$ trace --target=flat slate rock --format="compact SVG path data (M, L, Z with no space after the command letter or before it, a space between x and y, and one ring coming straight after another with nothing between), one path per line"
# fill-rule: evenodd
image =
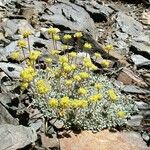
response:
M140 35L143 30L143 28L141 23L137 21L133 18L129 16L128 16L125 14L121 12L119 12L118 11L116 20L118 24L122 31L132 36L135 36L136 37Z
M129 131L131 132L118 132L114 133L110 132L107 130L103 130L98 133L94 134L92 132L88 131L84 131L81 133L77 135L76 135L72 133L69 135L72 137L68 138L64 138L60 139L60 149L63 150L149 150L149 149L146 145L146 144L142 139L140 134L135 132Z
M66 29L78 31L81 31L89 33L95 38L96 38L96 27L95 27L93 19L90 16L85 10L85 9L72 3L67 2L63 1L63 3L58 3L54 5L48 7L47 10L48 8L47 13L49 14L43 14L41 17L42 20L49 21L54 25L59 27L61 29Z
M5 125L0 125L0 149L3 150L17 150L15 149L23 148L28 145L36 141L37 139L37 135L35 131L31 128L29 127L25 127L21 125L20 126L16 126L7 124L3 124Z

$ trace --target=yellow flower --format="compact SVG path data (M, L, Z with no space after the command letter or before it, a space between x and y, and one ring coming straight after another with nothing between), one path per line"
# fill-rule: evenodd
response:
M31 36L32 32L30 31L26 31L22 33L23 38L25 38L29 37L30 34Z
M64 72L69 73L73 70L71 66L72 65L67 64L69 63L64 63L63 66Z
M93 63L90 69L95 70L97 70L97 65L96 67Z
M113 89L109 89L108 92L109 97L112 102L115 102L118 98L118 96L117 96L115 91Z
M79 100L78 108L79 107L80 108L84 108L88 106L88 102L85 100Z
M59 57L59 61L62 65L64 63L68 63L68 57L66 56L61 56Z
M60 40L60 36L59 35L55 35L54 34L53 39L56 41Z
M70 102L69 97L65 96L61 98L60 103L61 107L66 108L70 106Z
M73 35L75 36L73 37L80 38L83 36L82 32L77 32Z
M63 38L65 40L69 40L73 37L69 34L65 34Z
M68 49L68 45L61 45L61 48L64 50Z
M46 63L50 64L52 61L52 59L51 58L47 58L45 59Z
M98 94L94 95L90 97L90 101L95 102L99 101L103 98L102 94Z
M27 44L26 41L22 40L19 40L18 43L19 48L25 48Z
M109 51L113 50L114 48L112 44L109 44L105 46L104 49L104 50Z
M79 82L80 80L81 82L81 77L79 75L75 75L73 78L74 80Z
M101 54L99 53L94 53L94 54L96 58L100 58L101 56Z
M65 82L67 86L71 86L73 82L73 80L69 79L70 80L66 80Z
M31 51L29 55L29 59L35 61L38 57L42 55L43 54L39 51L35 50L33 51Z
M38 93L41 94L47 94L50 90L51 86L50 88L50 84L49 86L46 81L42 79L40 79L36 81L36 88Z
M48 103L50 107L54 108L58 107L58 100L54 98L53 98L49 100Z
M86 88L79 87L81 88L78 89L78 92L80 95L84 95L88 93L86 92L88 92Z
M59 53L59 51L57 50L51 50L51 54L54 55L58 55Z
M107 60L103 60L101 63L101 66L104 68L108 68L110 64L111 63Z
M22 82L20 85L21 90L24 90L28 88L29 84L28 82Z
M10 56L11 59L16 60L20 60L20 52L12 52Z
M91 49L92 47L92 45L90 43L86 43L82 46L86 49Z
M100 90L103 86L103 85L99 83L95 83L95 85L94 85L96 89Z
M77 53L76 52L72 52L68 54L70 55L69 56L73 58L77 56Z
M36 75L36 74L35 70L31 67L27 67L29 68L26 68L22 71L21 71L20 75L21 79L25 82L29 82L33 80L33 79Z
M48 31L48 34L55 34L61 31L57 28L50 27L47 31Z
M89 78L89 73L85 72L80 72L79 75L82 79L86 79Z
M124 119L126 114L124 111L118 111L117 114L119 118Z

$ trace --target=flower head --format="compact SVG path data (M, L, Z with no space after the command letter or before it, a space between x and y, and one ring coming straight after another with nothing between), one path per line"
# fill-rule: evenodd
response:
M52 50L49 52L53 55L58 55L59 53L59 51L57 50Z
M119 118L124 119L126 114L124 111L118 111L117 114Z
M66 39L66 41L71 39L73 37L69 34L65 34L63 38L65 41Z
M19 60L20 58L20 52L12 52L10 56L11 59L15 60Z
M94 54L96 58L100 58L101 56L101 54L99 53L94 53Z
M22 80L22 81L27 82L29 82L33 80L33 79L36 75L36 74L35 70L31 67L29 67L25 68L22 72L21 70L20 76Z
M95 102L99 101L103 98L102 94L96 94L92 96L91 95L90 100L91 102Z
M38 93L41 94L47 94L50 90L51 86L50 88L50 84L49 86L46 81L42 79L40 79L36 81L36 88Z
M113 50L114 48L112 44L109 44L105 46L104 49L104 50L109 51Z
M50 107L54 108L58 107L58 100L54 98L53 98L49 100L48 103Z
M64 50L68 49L68 45L61 45L61 48Z
M70 103L69 97L65 96L61 98L60 103L61 107L65 108L69 107Z
M20 86L21 90L24 90L28 88L29 84L28 82L21 82Z
M76 32L74 35L74 37L78 38L78 39L82 37L83 36L82 32Z
M48 34L55 34L61 31L57 28L49 27L51 28L48 28L47 32L48 30Z
M60 40L60 36L58 35L54 35L53 38L55 41L59 41Z
M61 64L68 63L68 61L69 61L67 56L60 56L59 59L59 61Z
M100 90L103 86L103 85L99 83L95 83L95 85L94 85L96 89Z
M85 43L83 46L83 48L87 49L91 49L92 47L93 46L89 43Z
M81 87L78 89L78 93L81 95L86 95L88 91L87 90L86 88Z
M108 92L109 97L112 102L115 102L118 98L118 96L117 96L115 91L113 89L109 89Z
M108 60L104 60L101 62L101 66L104 68L108 68L110 66L110 62Z
M18 43L19 48L25 48L27 44L26 41L22 40L19 40Z
M77 56L77 53L76 52L72 52L68 54L70 55L69 56L73 58Z
M51 58L47 58L45 60L47 64L48 62L48 64L52 63L52 59Z
M80 80L81 82L81 77L79 75L75 75L73 78L74 80L79 82Z
M82 79L86 79L89 78L89 73L85 72L80 72L79 75Z
M65 82L67 86L71 86L73 82L73 80L69 79L70 80L66 80Z
M37 60L38 57L42 55L43 54L39 51L36 50L32 51L31 51L29 55L29 59L34 61Z
M25 33L24 31L22 35L23 37L24 38L28 38L30 34L31 36L32 32L30 31L25 31Z

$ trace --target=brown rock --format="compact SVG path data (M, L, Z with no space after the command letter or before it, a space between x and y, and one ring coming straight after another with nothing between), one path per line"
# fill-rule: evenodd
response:
M64 138L60 139L60 149L63 150L147 150L149 149L144 142L139 134L135 132L118 132L114 133L107 131L109 130L105 130L95 134L89 131L84 131L80 134L76 135L72 133L71 134L71 138Z
M119 74L117 80L123 82L124 85L136 84L137 85L146 86L146 84L143 80L143 79L137 76L134 72L127 68L123 68L122 72Z

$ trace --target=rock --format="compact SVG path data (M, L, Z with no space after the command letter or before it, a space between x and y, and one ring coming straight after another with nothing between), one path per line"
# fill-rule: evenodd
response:
M130 50L137 54L140 54L149 59L150 59L150 46L147 45L143 43L136 42L132 42L131 45Z
M19 78L20 76L20 72L24 69L19 65L10 63L0 62L0 69L4 71L9 77L14 78Z
M1 100L0 103L0 125L5 124L9 124L18 125L19 123L17 119L13 118L7 110L1 103Z
M147 66L148 67L149 66L150 68L150 60L140 55L131 55L131 58L134 63L137 67Z
M115 34L117 37L117 39L122 40L126 40L128 38L128 34L118 31L116 31Z
M135 20L133 20L135 19L131 17L126 15L127 14L121 13L123 12L118 12L117 14L117 18L116 20L118 24L122 31L132 36L139 36L143 30L142 24Z
M87 1L75 0L75 1L74 3L85 8L87 12L88 12L95 22L98 22L107 21L109 16L114 12L114 10L105 5L103 5L95 1L89 0L91 1Z
M141 150L146 150L150 149L146 146L146 144L142 139L139 133L133 132L134 131L126 132L117 132L113 133L108 131L109 130L104 130L95 134L89 131L84 131L81 133L77 135L76 135L72 133L69 135L72 137L68 138L64 138L60 139L60 149L63 150L134 150L132 149Z
M49 122L57 129L62 129L64 125L64 122L62 120L54 119L53 119Z
M142 136L143 140L147 142L150 141L150 133L144 132L143 131Z
M90 17L88 13L81 7L71 3L63 1L63 3L59 3L51 6L47 8L48 10L48 14L44 14L41 16L41 20L48 21L50 21L53 25L58 27L62 30L63 29L67 29L78 31L83 31L89 33L96 39L97 35L96 26L95 28L94 22Z
M7 124L3 125L0 125L0 144L1 150L7 149L8 150L14 150L18 149L23 148L28 145L31 144L37 140L37 135L35 131L31 128L29 127L25 127L21 125L20 126L16 126Z
M141 18L141 22L146 25L150 25L150 11L146 12L143 12Z
M137 94L150 94L150 91L139 87L137 86L131 85L128 85L124 86L121 90L128 93Z
M140 129L141 125L141 122L143 118L143 116L141 115L134 115L136 116L131 116L130 120L127 121L127 125L131 127L139 129L138 128Z
M124 85L128 85L133 84L142 85L146 86L146 83L142 80L144 79L140 78L133 72L127 68L123 68L123 69L119 74L117 80L123 82Z
M142 34L142 35L137 36L139 37L134 37L133 40L137 42L144 42L150 44L150 36L146 34Z
M7 108L9 108L9 106L11 103L11 96L7 93L8 94L4 93L0 93L0 103L2 103L4 107L5 106Z
M44 122L40 119L39 119L35 122L30 124L29 126L31 127L36 131L37 131L42 127L43 123Z
M50 138L47 136L44 135L46 134L41 134L41 136L42 146L46 148L47 149L54 149L59 150L60 145L59 144L59 140L56 138Z

